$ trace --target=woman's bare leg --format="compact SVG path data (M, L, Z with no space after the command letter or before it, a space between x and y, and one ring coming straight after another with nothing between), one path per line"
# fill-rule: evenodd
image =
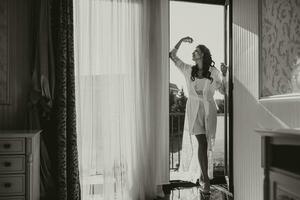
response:
M208 164L207 147L207 142L206 135L204 134L199 134L201 135L196 135L196 137L198 141L198 157L202 173L204 181L204 190L206 190L206 191L210 189L209 179L208 174Z

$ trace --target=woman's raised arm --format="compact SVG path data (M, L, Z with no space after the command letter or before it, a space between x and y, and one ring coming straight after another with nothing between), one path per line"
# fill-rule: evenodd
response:
M180 39L177 44L176 44L174 48L169 54L169 56L171 59L180 70L184 72L185 71L189 68L189 65L185 63L177 56L177 52L182 43L183 42L192 43L193 41L194 40L190 37L185 37L181 39Z

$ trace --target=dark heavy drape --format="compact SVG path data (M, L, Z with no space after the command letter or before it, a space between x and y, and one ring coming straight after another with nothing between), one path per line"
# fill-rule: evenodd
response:
M78 161L76 126L75 95L74 61L73 30L73 0L34 0L35 4L35 12L33 16L35 28L34 34L35 42L34 62L32 73L32 86L29 103L30 107L29 118L29 127L33 129L43 129L41 147L41 200L53 200L57 199L62 200L80 200L80 191Z
M51 13L52 17L52 30L55 58L55 86L54 115L55 131L57 142L57 158L56 163L58 199L63 200L80 200L80 194L79 173L78 164L77 140L76 127L75 95L74 53L73 20L73 0L53 0Z
M34 6L32 18L33 18L34 35L34 39L33 66L31 74L31 89L29 99L30 112L29 113L29 123L28 127L31 129L42 129L40 150L41 154L41 166L40 170L41 184L40 200L50 200L54 199L55 190L54 177L54 170L52 162L54 161L54 157L49 156L49 152L54 156L52 147L55 146L52 139L53 132L50 128L51 126L51 115L53 104L55 81L55 75L54 54L52 42L51 29L50 0L34 0Z

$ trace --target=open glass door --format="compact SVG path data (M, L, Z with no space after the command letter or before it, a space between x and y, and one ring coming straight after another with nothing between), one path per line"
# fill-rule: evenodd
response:
M212 56L217 68L220 70L220 63L223 62L228 66L227 79L227 83L225 95L221 95L217 93L214 97L218 106L217 121L216 146L215 157L213 163L213 180L210 182L214 185L218 185L230 194L233 192L232 143L233 114L232 87L232 45L231 43L232 33L231 1L229 0L170 0L170 51L179 39L186 36L191 36L196 44L201 43L206 44L211 51ZM187 100L188 96L184 78L176 71L174 64L170 61L170 89L169 91L170 103L170 174L171 182L176 181L180 184L180 168L181 162L185 155L181 152L184 147L183 139L185 104ZM189 64L192 62L191 55L194 49L186 44L181 46L177 53L181 58ZM197 16L190 13L206 13L206 16ZM208 24L201 25L202 21L197 19L206 19ZM198 34L192 32L200 26ZM210 29L206 31L209 35L205 35L204 27ZM221 29L215 29L217 25ZM218 48L214 47L217 42ZM217 32L219 36L213 34ZM187 27L190 23L191 28ZM190 19L186 16L192 16ZM218 22L215 22L216 18Z

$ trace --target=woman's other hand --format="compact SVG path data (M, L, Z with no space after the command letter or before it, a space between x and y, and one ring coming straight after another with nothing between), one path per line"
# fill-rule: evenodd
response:
M223 76L226 76L227 74L228 66L227 66L223 63L221 63L221 71Z

